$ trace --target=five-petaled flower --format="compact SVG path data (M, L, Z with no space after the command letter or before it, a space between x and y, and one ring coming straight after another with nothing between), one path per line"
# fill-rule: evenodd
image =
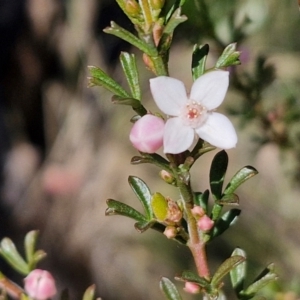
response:
M218 70L207 72L201 76L193 83L189 97L187 96L184 84L180 81L171 77L161 76L150 80L150 86L153 97L158 107L169 117L165 125L163 141L164 145L164 152L174 154L180 153L188 149L193 144L195 133L202 139L214 146L224 149L229 149L235 147L237 140L237 136L234 127L228 118L221 114L214 111L223 101L228 88L229 80L229 72Z

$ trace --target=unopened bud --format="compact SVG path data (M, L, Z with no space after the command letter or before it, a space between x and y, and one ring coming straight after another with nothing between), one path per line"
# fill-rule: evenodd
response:
M138 150L142 152L149 153L155 153L163 144L164 121L159 117L149 114L142 116L138 121L137 120L134 124L131 130L129 138L134 147Z
M169 198L167 198L168 204L167 219L165 219L169 222L179 223L182 218L182 212L177 203L171 199Z
M154 64L152 60L148 55L144 53L143 56L143 60L147 68L155 74L156 74L156 70L154 66Z
M214 221L210 219L207 215L202 216L198 221L197 224L199 229L203 231L208 231L213 228L214 224Z
M173 184L175 181L175 179L173 175L168 172L164 170L161 170L159 174L160 174L160 176L166 183Z
M177 233L177 231L175 227L173 226L167 226L164 231L163 233L168 239L175 238Z
M184 290L189 293L192 294L196 294L200 292L200 286L195 283L191 282L185 282L185 285Z
M162 8L164 6L165 0L151 0L150 4L151 3L152 10L153 9L157 10Z
M31 271L28 276L24 279L25 284L24 287L26 292L29 296L30 297L36 300L45 300L50 298L56 294L57 290L56 291L55 281L52 275L47 271L39 269L34 269L36 270Z
M157 21L154 25L153 30L153 39L156 46L158 46L163 33L164 26L158 22Z
M194 216L194 217L199 218L205 215L205 213L204 209L200 206L194 206L192 210L191 211Z
M137 16L137 14L138 16L141 10L139 4L134 0L127 0L125 6L125 10L127 14L133 17Z

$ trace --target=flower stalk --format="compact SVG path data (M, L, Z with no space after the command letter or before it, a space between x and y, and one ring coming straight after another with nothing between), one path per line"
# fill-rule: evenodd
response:
M178 185L184 209L185 215L186 220L188 225L189 239L187 244L193 256L197 270L199 276L209 278L210 274L207 261L205 242L202 238L203 235L199 232L197 225L197 221L192 213L193 203L194 203L193 198L193 194L189 182L187 185L179 180Z

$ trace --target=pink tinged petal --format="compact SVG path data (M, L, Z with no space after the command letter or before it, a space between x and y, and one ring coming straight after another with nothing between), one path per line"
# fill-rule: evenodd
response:
M172 116L178 116L180 112L181 108L187 101L187 96L184 84L179 80L169 77L165 76L161 76L150 80L150 87L153 98L160 110L166 114Z
M190 95L190 99L196 101L202 105L208 109L206 110L211 110L217 108L223 101L225 97L228 88L229 82L229 71L211 71L199 77L194 83L192 87Z
M149 153L153 153L157 151L163 144L163 140L164 128L165 124L163 120L155 115L147 114L134 123L129 136L131 142L136 149L142 152Z
M222 149L229 149L235 147L237 142L237 135L235 130L230 120L225 116L221 114L217 113L210 113L208 118L203 125L196 129L196 133L200 136L199 137L208 142L212 145Z
M184 126L181 119L177 117L175 117L167 120L164 131L164 153L178 154L186 150L192 145L194 138L194 129L188 126Z

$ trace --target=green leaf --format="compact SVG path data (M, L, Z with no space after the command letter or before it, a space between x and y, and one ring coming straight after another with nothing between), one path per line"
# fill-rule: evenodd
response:
M160 288L162 292L166 297L166 299L171 300L182 300L182 298L179 293L176 287L168 278L162 277L161 281L160 282Z
M135 229L139 232L142 233L149 229L150 227L151 229L156 222L155 220L150 220L152 221L141 221L137 223L134 224Z
M134 156L131 160L131 164L136 165L146 163L150 163L155 165L161 168L162 169L166 170L171 173L172 171L170 167L169 166L169 162L161 156L159 154L153 153L155 154L142 153L142 156Z
M190 154L191 158L192 156L194 160L194 162L200 157L204 154L216 149L217 148L211 145L199 138L196 144Z
M144 181L137 177L133 176L129 176L128 181L132 189L135 193L137 197L140 201L143 206L147 219L147 220L151 220L153 217L153 213L151 204L152 196L150 191L148 187Z
M203 208L205 212L207 212L208 206L209 194L209 190L205 190L203 193L199 192L194 193L194 204Z
M17 271L23 275L27 275L30 271L29 267L25 261L18 252L13 242L8 238L5 238L1 240L0 247L0 253L5 260Z
M139 100L129 97L123 97L115 95L112 98L112 103L115 104L126 105L130 106L134 108L137 108L141 106L141 102Z
M172 16L177 9L183 6L186 0L175 0L174 4L173 5L166 16L166 20L168 21Z
M116 24L116 23L112 21L110 25L112 26L106 28L103 30L105 33L114 35L126 41L132 45L136 47L146 54L150 56L157 56L158 54L156 48L147 44L147 43L137 37L128 31Z
M202 75L203 75L205 71L206 61L209 50L209 46L210 45L206 44L203 46L198 46L197 43L194 47L193 51L192 62L192 73L193 79L194 81Z
M35 249L39 232L37 231L31 231L26 234L24 242L25 254L26 260L29 264L30 265L33 260L35 252Z
M234 255L224 261L221 265L217 270L214 275L211 281L211 285L216 288L218 288L220 285L222 280L226 275L240 264L245 261L245 257L244 257L240 255Z
M169 49L172 41L173 33L176 27L187 20L187 16L181 15L181 8L177 8L172 14L166 25L164 29L158 46L159 51L163 56Z
M128 98L130 98L130 95L114 80L107 74L104 71L97 67L93 66L89 66L88 68L90 72L92 77L89 77L89 82L88 86L90 87L97 86L102 86L113 93L121 97Z
M33 256L32 260L29 265L30 265L30 270L31 270L35 269L36 265L47 256L47 253L46 252L42 250L38 250L37 252L36 250Z
M228 205L235 206L239 205L239 199L238 195L237 195L233 193L234 194L224 194L221 199L216 202L219 204L224 205Z
M163 34L170 35L172 35L176 27L187 20L187 18L185 15L181 15L181 8L177 8L172 15L170 19L166 25L164 29Z
M240 51L236 51L236 43L232 43L226 47L216 63L215 67L218 68L229 67L227 66L237 65L241 63L239 59L240 55Z
M147 221L145 217L139 212L133 208L128 205L118 201L112 199L108 199L107 202L108 207L105 212L106 217L107 216L116 215L122 215L130 218L135 220L139 222Z
M141 103L141 101L133 98L127 97L122 97L115 95L112 98L112 102L115 104L126 105L130 106L141 116L147 114L147 110L145 108Z
M213 195L215 200L220 200L222 195L222 189L225 176L228 164L228 157L227 153L223 150L216 154L212 162L211 168L210 171L210 186L212 194Z
M92 300L94 299L95 291L95 285L93 284L94 285L89 286L86 290L83 296L82 300Z
M224 195L229 195L234 193L234 192L242 183L251 178L255 175L258 174L258 171L254 168L250 166L245 166L240 170L232 177L230 181L226 187L224 191Z
M237 248L233 251L232 256L240 255L239 256L245 257L245 261L236 266L235 268L230 271L230 275L231 281L232 286L235 291L236 295L238 296L241 291L243 290L246 274L246 255L245 251L239 248Z
M200 286L204 288L208 291L210 290L210 282L203 277L201 277L198 275L190 271L184 271L180 277L176 277L176 280L185 281L196 283Z
M126 52L121 52L120 59L123 70L126 76L126 78L132 94L135 99L141 100L141 93L139 81L139 76L137 68L135 56L134 54L130 54Z
M236 209L232 209L223 214L221 218L217 220L215 225L213 229L212 237L210 238L215 238L215 237L220 235L225 231L232 225L235 223L237 217L240 215L241 211L242 210Z
M270 264L267 268L263 270L263 271L255 280L245 291L241 292L242 295L245 295L253 297L258 291L268 284L276 280L277 280L278 276L274 271L274 264Z

